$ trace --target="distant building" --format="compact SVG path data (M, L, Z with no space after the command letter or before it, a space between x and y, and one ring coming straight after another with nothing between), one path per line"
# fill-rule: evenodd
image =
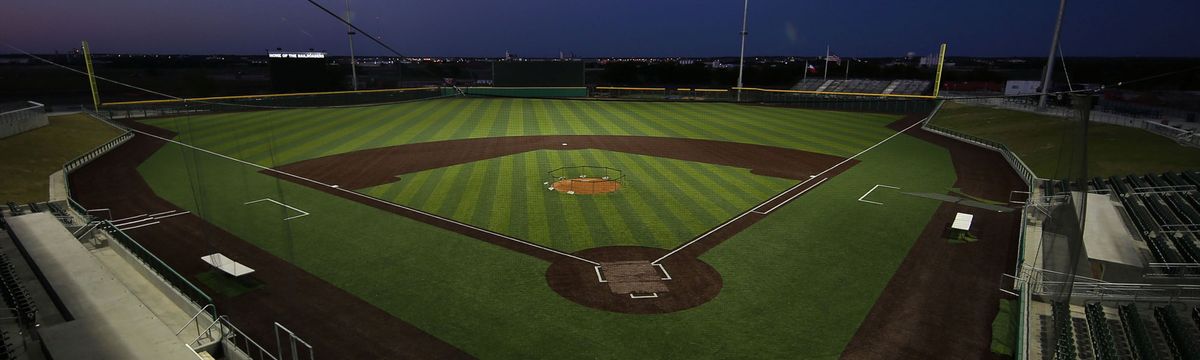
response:
M1035 80L1010 80L1006 82L1004 89L1004 93L1006 96L1011 95L1021 95L1038 94L1042 82Z

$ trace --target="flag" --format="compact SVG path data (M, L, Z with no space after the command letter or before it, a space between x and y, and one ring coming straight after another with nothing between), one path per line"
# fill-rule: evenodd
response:
M825 61L832 61L837 63L840 65L841 58L836 55L830 54L826 56Z
M814 65L809 64L806 69L808 73L816 73L817 71L817 70Z

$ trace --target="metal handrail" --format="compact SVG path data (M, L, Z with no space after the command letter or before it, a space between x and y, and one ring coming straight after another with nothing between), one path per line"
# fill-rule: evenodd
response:
M199 310L196 314L191 317L188 322L183 325L175 334L177 336L183 332L192 322L196 322L197 328L197 332L199 332L199 322L197 321L200 315L205 313L205 309L212 309L215 314L215 306L212 304L207 304Z

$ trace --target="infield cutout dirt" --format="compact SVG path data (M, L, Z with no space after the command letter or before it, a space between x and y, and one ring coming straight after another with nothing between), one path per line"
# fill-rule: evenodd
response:
M614 192L621 188L621 183L616 181L600 178L573 178L569 179L558 180L552 183L550 188L558 192L576 195L587 195L602 194Z
M547 270L546 277L549 287L564 298L588 307L621 313L642 314L668 313L692 308L704 304L717 296L723 284L721 275L711 266L694 257L670 257L655 265L651 261L665 255L669 250L655 248L631 246L614 246L588 249L574 254L595 260L602 265L596 266L566 258L553 262Z

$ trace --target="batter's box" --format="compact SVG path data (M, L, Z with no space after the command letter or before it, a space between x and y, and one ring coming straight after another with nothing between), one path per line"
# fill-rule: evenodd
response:
M671 279L658 271L661 268L647 261L620 261L603 263L595 268L600 282L608 283L610 290L615 294L626 295L667 293L668 289L664 281Z

